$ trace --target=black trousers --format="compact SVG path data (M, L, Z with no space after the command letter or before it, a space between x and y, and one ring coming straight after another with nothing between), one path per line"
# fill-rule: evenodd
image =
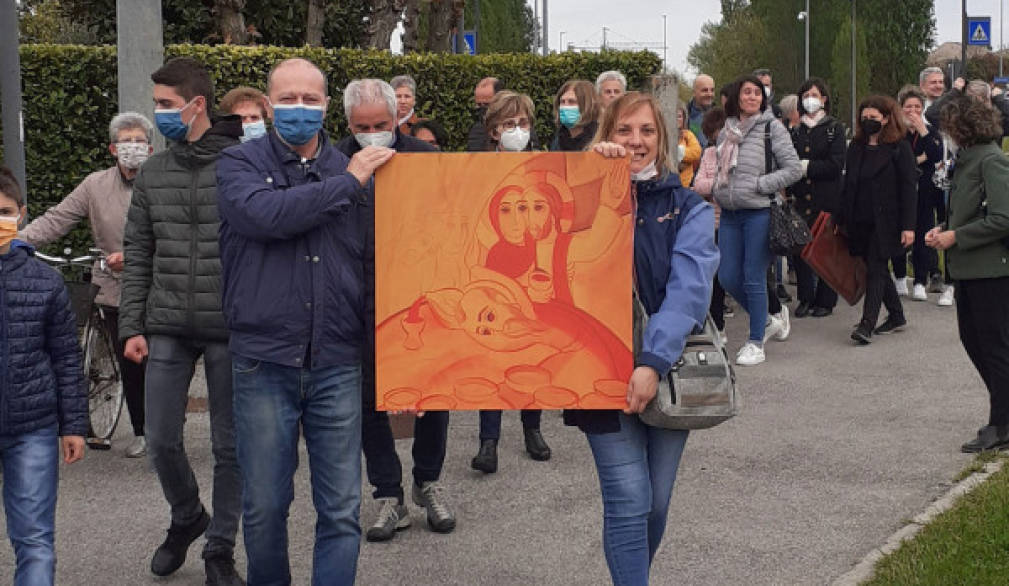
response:
M374 486L373 498L396 498L402 503L404 495L402 484L402 467L397 452L387 412L376 410L375 390L373 384L364 384L362 388L362 449L364 454L368 481ZM449 411L429 411L415 420L412 453L414 462L413 475L415 483L419 486L424 482L439 480L445 458L448 432ZM365 377L366 382L371 377Z
M725 327L725 298L726 294L719 281L716 274L713 285L711 302L709 308L709 312L717 329L722 332Z
M869 233L870 243L866 257L867 271L867 286L863 308L862 324L872 329L876 327L878 321L881 305L885 305L891 317L904 318L903 309L894 283L889 271L889 258L880 253L876 235Z
M799 301L807 303L812 307L819 307L832 309L837 305L838 295L824 280L819 279L811 267L796 255L795 260L795 267L797 283L797 296Z
M990 400L989 424L1000 426L1009 424L1009 277L989 279L975 279L956 281L955 289L959 335L966 352L986 385Z
M125 343L119 339L118 328L118 307L101 305L104 315L103 326L112 338L115 351L120 368L125 400L135 436L144 436L145 411L144 394L145 382L146 360L139 364L125 358L124 353Z

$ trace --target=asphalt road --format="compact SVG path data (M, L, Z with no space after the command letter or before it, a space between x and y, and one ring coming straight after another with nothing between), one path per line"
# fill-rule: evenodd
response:
M854 347L848 336L860 313L843 305L830 318L794 320L790 340L769 343L765 365L738 370L744 412L718 428L694 433L688 442L672 502L668 530L652 570L652 584L826 584L850 569L860 558L947 489L969 459L957 449L986 420L987 394L957 340L954 309L938 307L930 303L904 302L910 323L907 331L878 339L869 347ZM487 477L468 468L477 447L477 417L473 412L453 415L444 479L458 516L458 529L450 536L430 533L419 509L411 506L415 525L386 544L362 543L357 583L368 585L405 584L473 585L478 584L604 584L609 581L601 547L601 504L594 469L585 439L577 429L563 427L559 413L545 413L543 428L555 456L549 463L534 462L524 454L518 416L506 413L498 473ZM204 584L200 545L195 545L185 566L168 579L155 579L149 572L149 558L168 525L168 509L148 462L122 458L129 426L124 422L112 452L88 452L85 461L62 469L57 519L58 585ZM314 520L304 455L290 521L290 550L295 584L309 583ZM186 432L189 454L205 493L209 497L211 464L207 414L191 413ZM745 314L729 320L730 349L735 350L745 335ZM0 547L0 582L11 582L14 557L9 547ZM361 516L365 524L373 519L376 508L366 495ZM405 471L410 469L409 439L398 444ZM244 553L240 544L235 555L244 574Z

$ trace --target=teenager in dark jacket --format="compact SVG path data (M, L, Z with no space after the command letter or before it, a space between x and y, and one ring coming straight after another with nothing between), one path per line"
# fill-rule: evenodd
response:
M930 282L940 283L938 254L925 244L924 235L933 226L946 220L946 207L943 193L933 181L936 165L943 160L943 142L938 128L927 124L923 114L925 94L915 86L906 86L897 97L903 113L907 132L905 138L910 145L919 170L917 185L917 215L915 239L911 252L914 277L914 285L911 294L913 299L919 301L927 300L927 287ZM906 254L902 253L892 260L898 294L908 296L906 277Z
M63 279L57 272L34 257L34 249L16 239L19 222L27 213L21 189L8 168L0 167L0 301L4 374L0 383L0 459L3 475L3 506L7 521L6 529L16 557L13 584L54 584L56 560L54 546L55 519L60 449L67 464L81 460L84 450L84 436L88 430L88 399L82 383L82 370L75 318Z
M619 585L648 584L651 563L662 539L668 515L668 507L679 464L689 432L647 426L638 416L655 395L660 378L668 376L672 365L681 357L688 335L705 321L719 256L714 240L714 210L698 194L681 186L674 162L669 159L669 138L658 102L649 95L631 92L612 102L605 112L599 134L607 140L593 147L606 157L630 157L630 171L637 202L633 259L637 297L649 319L642 335L641 351L634 357L635 368L627 385L627 407L622 411L565 411L565 423L577 425L586 433L599 477L603 502L603 546L613 582Z
M845 155L845 130L842 124L829 114L831 103L828 86L824 80L814 77L805 81L799 89L798 110L801 121L791 131L794 146L803 168L803 178L787 189L795 209L811 228L820 212L836 213L842 186L842 173ZM799 304L794 313L795 318L802 318L807 316L822 317L830 315L837 302L837 294L823 279L818 279L813 270L796 254L795 263Z
M861 345L870 344L872 334L887 334L904 329L906 321L898 294L889 273L889 261L913 243L916 215L916 192L917 170L909 144L904 139L905 132L901 112L892 98L875 94L863 100L858 109L859 126L846 154L846 170L844 192L837 219L847 232L851 254L865 259L868 268L867 285L861 321L850 337ZM880 306L885 305L889 313L885 322L877 328Z
M592 141L598 127L599 106L593 83L582 80L571 80L563 84L554 99L554 121L557 129L549 150L571 152L584 151Z
M365 316L365 343L363 349L362 401L362 444L369 482L375 487L373 498L380 503L379 513L365 536L370 541L385 541L394 537L397 531L411 526L411 516L404 502L401 465L387 412L376 410L375 380L374 317L372 313ZM336 148L350 159L368 145L389 147L398 152L437 152L433 146L415 137L403 134L395 125L396 99L391 86L376 78L352 81L344 91L345 112L352 135L336 143ZM446 452L449 418L449 411L429 411L414 420L412 497L415 503L425 509L429 527L436 532L449 533L455 529L456 520L445 497L440 478ZM366 246L373 251L374 232L369 230ZM374 281L366 284L370 296L374 290ZM372 216L365 223L370 227L375 226ZM369 199L374 197L372 183L369 187ZM364 210L373 213L373 206Z
M208 584L241 584L234 567L233 552L240 514L241 486L235 451L232 405L232 364L228 346L228 333L222 316L216 166L222 150L238 143L243 131L238 115L212 122L209 115L214 101L213 82L204 67L192 58L175 58L153 73L156 126L170 142L168 149L150 156L135 179L124 239L125 262L120 307L119 334L125 342L125 356L137 363L148 357L145 388L146 412L145 430L151 461L171 509L171 523L166 540L155 552L150 567L154 575L167 576L183 565L191 543L206 532L207 541L203 553ZM184 446L183 432L189 388L195 367L202 356L206 373L214 465L212 518L205 510Z

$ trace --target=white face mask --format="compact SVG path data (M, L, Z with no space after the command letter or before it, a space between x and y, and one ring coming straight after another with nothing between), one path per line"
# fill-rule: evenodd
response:
M517 126L513 129L501 133L500 144L502 150L516 152L523 151L529 143L530 137L530 131Z
M814 115L822 109L823 105L822 101L818 98L811 96L802 99L802 105L806 112L810 115Z
M653 178L658 175L657 169L654 160L637 172L631 172L631 179L634 181L645 181Z
M394 134L390 131L382 131L371 133L357 133L353 135L362 149L368 146L391 147L394 141Z
M148 143L132 142L121 142L116 144L116 149L118 162L124 167L131 170L138 169L148 158L150 149Z

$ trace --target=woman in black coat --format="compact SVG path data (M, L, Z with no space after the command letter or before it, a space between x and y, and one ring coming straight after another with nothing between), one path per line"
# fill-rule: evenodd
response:
M865 258L868 272L862 319L851 336L858 344L870 344L872 334L887 334L904 328L906 321L895 285L889 274L888 261L913 244L916 215L917 183L917 167L909 144L904 138L905 133L901 112L893 98L874 94L859 104L859 126L847 151L844 197L839 208L838 222L848 234L851 255ZM889 314L885 322L876 328L881 304L886 306Z
M836 213L842 184L842 174L845 158L845 130L842 124L829 114L830 103L828 86L824 80L814 77L804 81L798 92L800 99L798 106L801 122L791 130L794 147L800 158L803 167L804 177L787 189L795 209L811 228L820 212ZM838 295L823 279L818 279L810 267L796 255L795 264L799 304L794 313L794 317L801 318L811 314L815 317L823 317L831 314L837 302Z

